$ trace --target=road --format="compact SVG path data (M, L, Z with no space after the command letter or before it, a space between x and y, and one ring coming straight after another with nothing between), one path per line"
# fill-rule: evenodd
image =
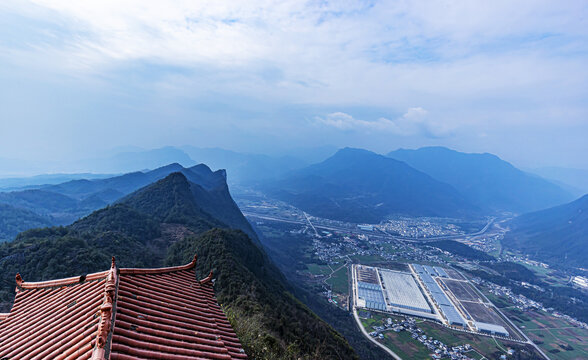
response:
M312 228L314 231L316 236L319 237L321 236L319 234L315 227L310 220L310 218L309 218L307 213L305 212L303 212L304 215L308 223Z
M398 360L402 360L402 358L390 349L377 341L367 333L360 320L356 309L354 305L353 307L353 315L356 321L358 326L362 332L364 336L370 340L372 342L384 350L389 354L395 359Z
M352 309L352 312L357 325L365 337L376 345L381 348L385 351L395 359L398 360L403 360L400 356L390 349L377 341L372 337L369 334L365 329L358 316L354 301L354 289L353 284L355 276L355 273L353 269L353 265L351 265L350 270L352 275L351 278L351 291L349 299L349 304Z

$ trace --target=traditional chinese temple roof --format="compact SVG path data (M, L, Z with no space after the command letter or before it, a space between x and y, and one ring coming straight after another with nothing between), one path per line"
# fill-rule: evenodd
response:
M10 313L0 314L0 358L17 359L83 359L102 360L161 359L178 360L201 359L247 359L240 343L214 296L211 273L207 278L197 281L195 272L196 256L191 263L183 266L153 269L117 269L113 258L111 270L78 277L39 282L25 282L18 273L15 280L17 284L15 301Z

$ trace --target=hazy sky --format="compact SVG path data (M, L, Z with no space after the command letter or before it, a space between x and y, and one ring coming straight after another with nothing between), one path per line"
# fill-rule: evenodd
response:
M492 152L522 167L557 165L588 168L588 3L584 1L500 1L264 1L167 1L1 0L0 11L0 158L47 159L94 157L105 149L129 145L149 148L171 145L215 146L244 151L271 153L294 147L326 145L363 147L383 153L400 147L443 145L467 152Z

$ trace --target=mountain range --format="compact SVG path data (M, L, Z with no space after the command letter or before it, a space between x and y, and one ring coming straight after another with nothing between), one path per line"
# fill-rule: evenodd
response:
M486 153L482 154L463 153L442 147L425 147L415 150L400 149L389 153L389 157L405 162L412 167L425 173L436 179L452 186L472 204L488 212L505 212L522 213L539 210L571 201L575 197L557 185L533 174L519 170L511 164L494 155Z
M191 190L201 198L201 203L207 212L233 227L244 229L251 237L255 238L255 234L235 204L230 194L226 179L226 172L222 170L212 171L205 165L201 164L187 168L175 163L154 170L142 172L134 172L109 178L89 180L85 179L73 180L60 184L41 186L35 189L0 193L0 202L13 208L36 215L35 219L31 218L30 225L34 222L55 225L64 225L69 224L97 209L113 203L134 191L163 178L174 172L181 172L193 185ZM7 224L0 223L0 239L10 240L15 233L14 228L21 231L30 228L11 215L10 220L6 220ZM10 209L4 208L5 213Z
M23 190L27 187L58 183L81 178L89 179L94 178L113 177L104 174L120 174L158 168L173 163L178 163L185 167L190 167L198 163L204 163L215 169L226 169L230 175L228 181L230 185L255 183L260 180L278 177L288 171L294 170L325 159L337 150L331 147L307 148L293 149L280 155L272 156L260 154L240 152L217 148L206 148L191 146L183 146L177 147L167 146L149 150L133 147L119 148L108 151L97 157L75 160L55 162L49 161L28 161L0 158L0 175L7 177L0 180L0 191L13 190ZM44 174L26 177L22 174ZM70 174L56 174L56 172L67 172Z
M507 224L510 230L506 233L502 243L505 247L519 250L536 258L561 267L577 267L588 268L588 220L588 194L581 198L567 204L535 212L524 214L513 219Z
M198 254L197 273L203 279L211 269L215 275L215 293L248 355L257 359L310 359L323 358L358 359L344 338L314 314L292 295L290 287L279 270L271 261L257 241L253 240L242 230L249 231L249 227L243 229L228 223L234 221L233 216L220 218L213 213L238 213L244 219L233 202L218 204L213 209L209 201L218 185L210 187L194 183L183 172L173 172L164 178L137 190L116 203L96 211L68 226L29 230L18 235L15 240L0 245L0 302L4 302L6 309L14 297L14 276L18 271L26 281L37 281L74 276L100 271L110 262L110 256L115 256L120 267L159 267L163 265L181 265Z
M70 174L71 180L56 184L51 175L25 180L26 190L0 192L0 203L34 213L38 218L27 217L26 225L15 222L16 216L8 216L0 226L0 241L11 239L17 231L25 230L37 222L59 225L69 224L95 210L112 203L139 188L164 177L174 171L180 171L193 182L209 188L219 184L231 183L235 190L252 188L260 190L270 196L289 202L313 215L352 222L377 222L394 215L454 217L479 217L507 212L518 214L537 210L571 201L573 196L561 186L521 170L491 154L467 154L440 147L428 147L415 150L396 150L384 156L360 149L342 149L324 161L312 165L293 157L274 157L215 149L185 146L181 148L169 147L143 152L137 150L124 152L103 159L118 158L116 164L136 167L157 164L167 160L179 159L185 163L194 163L193 158L207 160L215 168L228 168L229 172L221 170L214 172L204 164L187 167L174 163L151 170L137 171L116 176L94 175L86 179L77 174ZM322 158L329 148L318 153L317 158ZM53 184L33 184L45 180ZM228 189L221 189L217 194L228 193ZM2 212L6 213L10 208L4 207ZM13 187L15 182L7 180Z
M403 162L362 149L344 148L323 162L289 173L286 177L266 184L264 190L271 195L291 203L313 215L338 220L354 222L379 222L389 215L393 214L417 216L468 217L480 215L479 209L470 203L453 187L409 166Z

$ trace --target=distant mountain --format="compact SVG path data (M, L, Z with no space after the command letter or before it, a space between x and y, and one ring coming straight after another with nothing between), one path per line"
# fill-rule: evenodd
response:
M28 188L37 188L41 186L48 185L57 184L73 180L86 179L97 179L115 176L114 175L87 173L76 173L74 174L45 174L27 177L12 177L0 179L0 191L8 191L25 190Z
M13 207L30 211L40 216L54 225L64 225L69 224L95 210L111 204L134 191L163 178L174 172L181 172L193 185L192 190L194 194L202 198L202 206L206 207L205 211L209 212L231 227L241 229L255 239L255 234L233 201L226 183L226 174L224 170L212 171L204 164L197 165L187 169L176 163L173 163L154 170L143 172L135 172L109 178L89 180L83 179L70 181L60 184L43 186L38 189L0 193L0 204L4 203ZM32 227L21 228L19 230L25 230Z
M402 161L440 181L450 184L462 194L466 199L480 208L492 211L508 211L518 213L533 211L561 204L572 200L573 196L558 186L537 176L521 171L509 163L489 153L479 154L462 153L442 147L425 147L417 150L400 149L389 153L389 157Z
M314 215L322 217L347 221L377 223L389 215L398 214L417 216L463 217L479 215L479 210L468 202L450 185L440 182L402 162L366 150L346 148L339 151L333 156L322 162L291 173L281 180L269 183L265 187L265 191Z
M227 229L227 224L204 210L210 205L199 195L207 189L189 181L188 177L177 171L163 179L138 190L117 203L97 211L69 226L31 230L19 235L14 242L0 244L0 302L9 303L14 297L14 276L18 271L26 281L36 281L81 275L102 270L110 263L110 256L115 255L119 267L155 267L184 264L197 253L198 257L196 272L203 279L211 269L214 273L216 295L248 355L255 359L357 359L356 355L343 338L293 296L284 278L262 249L242 231Z
M533 169L532 172L547 179L551 180L563 186L568 186L572 188L569 190L580 196L588 193L588 169L579 169L559 167L544 167L542 168Z
M565 267L579 267L588 268L588 195L570 203L540 211L521 215L515 218L508 223L509 230L502 241L504 247L520 250L538 259Z
M125 173L133 171L141 171L147 169L154 169L172 163L178 163L188 167L197 164L185 152L177 148L168 146L162 148L146 150L126 151L102 158L86 159L74 163L69 166L86 171L109 173Z
M308 165L308 163L295 157L288 156L278 157L274 157L258 154L241 153L218 148L199 148L191 146L185 146L180 148L187 153L191 158L199 162L205 163L214 168L227 170L229 174L228 182L231 184L249 184L264 180L273 179L277 178L290 171L301 168Z
M96 199L85 202L79 201L65 195L56 192L34 189L36 190L28 190L13 192L0 193L0 204L5 204L17 209L30 211L42 217L54 225L70 223L80 217L86 215L90 212L107 204L99 199ZM84 206L89 205L89 207Z

